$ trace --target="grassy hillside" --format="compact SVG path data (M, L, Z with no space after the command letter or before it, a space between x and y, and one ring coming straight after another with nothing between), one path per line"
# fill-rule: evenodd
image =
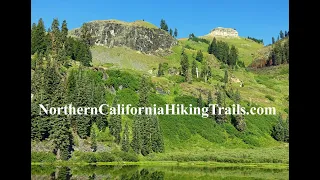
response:
M163 132L166 152L163 154L154 154L147 157L140 157L146 160L179 160L179 158L185 160L189 159L199 160L208 158L215 159L221 159L221 161L238 161L237 158L250 162L256 161L263 162L288 162L288 146L284 143L279 142L273 139L270 134L273 126L277 123L277 116L260 115L250 115L245 117L248 130L242 133L238 132L230 122L223 125L219 125L211 119L198 116L159 116L160 124ZM136 72L150 74L155 87L167 93L163 93L155 92L151 94L150 99L151 104L163 105L167 103L177 103L192 104L196 105L199 93L202 92L202 97L206 102L208 90L215 92L217 84L222 84L225 66L220 63L214 56L207 53L208 44L201 42L188 41L187 39L180 39L177 45L172 48L172 53L163 57L148 55L126 48L121 47L109 48L99 46L95 46L91 49L93 56L93 65L104 67L110 70L115 69L121 69L135 76ZM235 90L239 90L242 99L241 104L248 107L252 106L275 107L278 114L282 114L283 118L286 118L288 111L288 65L275 66L257 70L235 69L229 69L229 74L230 80L229 87ZM180 68L180 57L183 46L191 64L198 50L202 50L204 55L212 69L212 76L207 83L196 81L190 83L182 82L181 76L166 74L162 77L155 77L159 63L168 63L168 68ZM243 38L218 38L218 40L225 41L230 45L234 45L238 48L240 60L244 61L245 65L249 65L252 61L257 51L264 46L251 40ZM117 94L121 97L121 103L126 103L137 104L138 98L132 95L134 91L126 89L118 90ZM128 121L132 125L132 117L123 117L123 121ZM230 98L226 98L227 103L233 102ZM201 63L197 62L197 63L201 71ZM245 85L240 88L240 81ZM106 146L111 142L105 141Z

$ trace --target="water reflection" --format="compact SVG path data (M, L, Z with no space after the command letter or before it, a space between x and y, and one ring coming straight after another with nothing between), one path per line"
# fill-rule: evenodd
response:
M32 166L32 170L31 179L34 180L46 179L51 180L59 180L82 179L96 180L105 179L134 180L153 180L176 179L225 179L288 179L288 169L267 169L227 167L222 168L214 167L178 166L156 166L144 167L135 165L125 166L113 166L115 165L99 166L90 165L88 166L74 166L68 167L64 166L60 167L48 166Z

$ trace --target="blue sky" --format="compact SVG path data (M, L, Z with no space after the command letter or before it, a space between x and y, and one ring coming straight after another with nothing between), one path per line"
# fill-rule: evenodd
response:
M277 37L280 30L289 30L289 1L287 0L199 0L195 1L187 0L179 1L163 0L154 2L151 0L117 0L110 1L106 0L31 0L31 23L36 22L41 18L43 18L46 28L50 27L53 18L58 18L60 22L67 20L69 30L78 27L79 27L85 22L96 20L116 19L129 22L143 19L159 27L161 18L165 19L170 29L178 28L178 38L187 37L191 32L198 36L208 34L210 30L216 27L228 27L235 28L238 32L240 36L245 37L249 36L264 40L265 45L271 43L272 36Z

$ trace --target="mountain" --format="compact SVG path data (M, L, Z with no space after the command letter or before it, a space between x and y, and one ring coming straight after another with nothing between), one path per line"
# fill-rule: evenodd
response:
M158 28L152 24L144 21L126 22L115 20L98 20L96 21L92 21L87 23L89 30L92 35L92 40L95 45L100 45L108 47L127 47L144 53L148 53L152 54L160 52L164 52L169 49L173 46L177 44L177 40L163 30ZM79 37L81 33L81 28L70 30L69 35Z
M116 99L119 104L130 104L137 106L141 96L143 77L147 77L150 88L147 98L149 104L155 104L160 107L170 103L198 106L207 105L211 95L213 103L217 103L219 98L223 98L223 105L230 107L237 102L246 108L257 107L275 107L278 115L245 115L241 121L235 116L228 115L223 123L217 121L218 117L203 118L197 115L180 116L176 115L161 115L157 117L164 144L164 153L152 152L147 155L135 154L132 149L127 153L121 154L121 144L115 142L115 138L125 137L125 123L129 128L128 136L130 143L135 136L136 121L134 116L128 115L121 115L119 136L115 136L112 122L119 117L104 117L108 124L104 131L98 128L99 121L95 119L80 119L86 126L88 133L82 137L76 128L72 127L73 150L69 161L97 161L102 157L111 161L129 159L134 162L136 157L141 161L197 161L239 162L250 163L288 163L288 143L278 139L274 134L274 130L277 124L285 126L281 119L288 123L288 106L289 102L288 81L288 64L252 69L248 68L258 53L266 47L252 40L238 36L238 32L231 28L215 28L207 35L191 38L176 39L167 32L144 21L137 21L129 23L113 20L87 22L92 36L93 46L89 47L92 55L92 67L79 66L77 59L66 58L70 65L63 65L60 70L65 78L66 90L69 94L67 98L75 101L95 103L103 101L111 105ZM214 38L220 42L224 42L230 50L233 45L238 52L238 59L234 67L228 65L213 54L209 54L208 49ZM32 148L35 160L41 152L54 152L53 140L49 138L33 141ZM189 77L182 73L181 60L184 56L187 60ZM69 30L69 35L78 39L81 35L81 28ZM200 76L192 75L192 66L197 67ZM246 126L245 130L239 129L239 121L244 122ZM97 151L92 153L92 145L96 140ZM89 133L94 132L95 141ZM32 55L32 60L36 59L38 55ZM79 89L71 89L79 85ZM40 120L35 118L36 123ZM107 155L103 152L112 153ZM51 63L44 63L46 66Z

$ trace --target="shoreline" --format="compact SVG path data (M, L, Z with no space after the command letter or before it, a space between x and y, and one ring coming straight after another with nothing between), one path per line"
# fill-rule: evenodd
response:
M151 161L129 162L94 162L96 163L79 162L55 161L57 162L31 162L32 167L33 166L49 165L58 166L78 166L95 165L99 166L110 165L129 165L150 166L184 166L191 167L189 166L200 167L237 167L242 168L240 167L254 168L275 169L289 169L289 164L281 163L228 163L224 162L206 161L190 161L186 162L170 161Z

